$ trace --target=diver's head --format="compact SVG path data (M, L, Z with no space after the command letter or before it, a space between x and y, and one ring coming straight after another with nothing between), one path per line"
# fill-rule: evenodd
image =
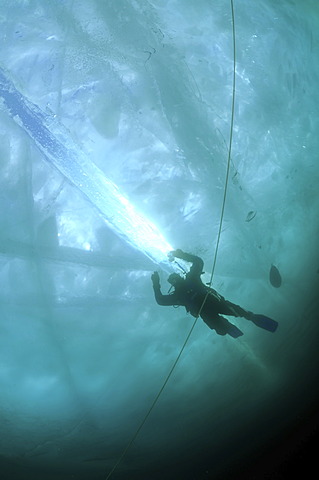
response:
M174 287L175 287L180 284L184 282L184 280L181 276L176 273L172 273L168 278L167 281Z

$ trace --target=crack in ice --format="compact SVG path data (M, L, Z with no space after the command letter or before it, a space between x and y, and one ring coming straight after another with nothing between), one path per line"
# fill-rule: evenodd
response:
M0 97L2 97L2 103L8 113L28 134L43 154L48 162L56 168L74 185L82 192L99 211L110 228L134 247L142 252L157 264L161 264L164 269L173 269L167 258L167 253L173 249L156 226L138 211L121 192L117 185L107 178L103 173L71 139L67 130L57 119L47 115L20 93L8 78L4 71L0 67Z

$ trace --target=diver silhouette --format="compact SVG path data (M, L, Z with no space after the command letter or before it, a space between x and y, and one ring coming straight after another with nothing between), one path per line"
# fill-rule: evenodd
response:
M237 317L242 317L252 322L259 327L269 331L273 332L277 329L278 323L268 317L248 311L235 304L228 301L213 289L205 285L201 280L201 276L204 263L200 257L186 253L179 249L170 252L170 256L192 263L191 268L184 279L178 273L173 273L168 277L168 281L174 288L173 294L162 295L158 271L154 272L151 277L156 301L160 306L184 306L189 313L195 317L200 315L204 322L219 335L224 335L228 334L234 338L240 337L244 333L220 314ZM205 304L203 303L206 296Z

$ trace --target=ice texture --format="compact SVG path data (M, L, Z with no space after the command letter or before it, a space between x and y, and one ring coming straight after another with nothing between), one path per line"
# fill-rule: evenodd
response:
M183 308L161 307L155 303L150 277L158 269L164 294L168 291L167 274L174 266L166 262L166 252L173 247L201 256L205 263L204 281L210 280L224 192L231 116L233 68L231 2L223 0L89 0L20 0L0 2L0 313L0 472L4 479L104 480L143 420L175 360L194 320ZM264 451L275 452L278 463L287 432L303 432L300 418L311 423L319 397L317 375L319 236L319 119L318 115L319 95L319 14L317 1L235 0L236 60L235 120L227 199L212 286L225 297L247 309L270 316L280 323L274 335L243 319L232 320L245 334L239 339L218 336L200 320L160 400L114 474L114 479L165 480L210 478L226 471L235 478Z
M38 107L30 102L20 94L6 76L4 72L0 70L0 94L9 115L28 133L35 144L44 155L47 160L86 196L97 209L102 213L103 217L112 229L119 235L124 237L125 241L135 247L148 256L156 263L163 263L169 265L168 255L173 249L153 224L139 213L114 183L104 176L102 172L94 165L68 137L64 127L48 115L44 115Z

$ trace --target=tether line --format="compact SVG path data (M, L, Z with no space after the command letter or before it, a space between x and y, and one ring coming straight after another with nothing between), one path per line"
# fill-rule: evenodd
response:
M229 140L228 156L227 163L226 175L224 187L224 192L218 232L216 244L213 264L210 282L211 285L215 269L219 246L224 214L225 209L228 186L230 167L232 147L234 118L235 102L236 80L236 43L235 24L234 9L233 0L230 0L231 5L232 25L233 49L233 78L232 97L231 114L231 118Z
M118 460L106 478L108 480L121 462L128 451L134 442L147 420L155 406L158 400L166 386L179 360L181 356L192 333L197 321L198 317L195 320L177 357L160 390L154 400L152 404L138 428L128 444Z
M228 153L226 173L223 198L218 231L216 244L213 265L209 283L210 287L211 286L214 274L217 258L220 240L223 221L225 209L228 186L229 178L230 167L232 146L234 118L235 102L236 78L236 43L235 26L234 9L233 0L230 0L231 5L232 25L233 49L233 81L232 94L231 117L230 128ZM193 330L198 319L202 311L207 299L209 295L209 289L206 294L199 311L191 330Z
M236 52L235 29L234 7L233 0L230 0L231 6L232 27L233 45L233 83L232 94L231 117L228 154L226 174L221 212L218 232L215 250L213 265L210 280L210 284L212 283L217 257L221 234L223 220L225 208L229 177L231 156L233 133L235 101L236 73ZM197 316L194 321L174 363L169 372L163 384L148 411L126 447L108 475L105 480L109 480L112 475L121 462L139 434L158 401L168 382L175 368L179 361L197 322L209 294L209 290L207 292Z

